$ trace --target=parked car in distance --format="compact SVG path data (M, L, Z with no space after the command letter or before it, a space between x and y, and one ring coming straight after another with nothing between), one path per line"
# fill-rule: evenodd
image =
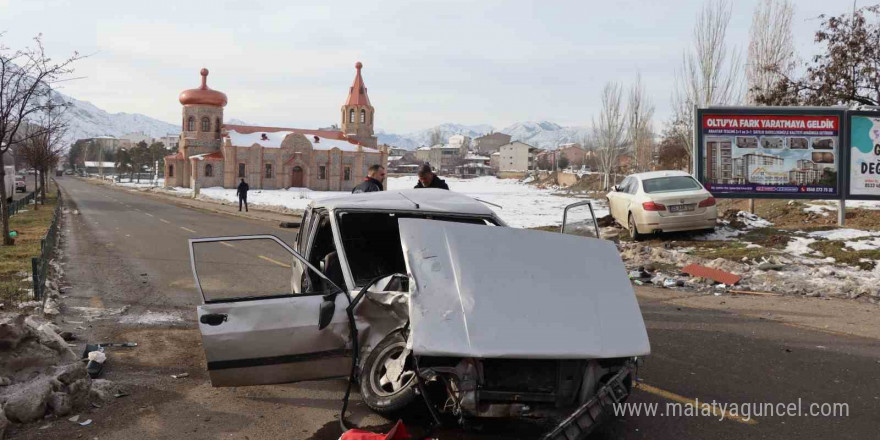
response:
M634 240L642 239L646 234L666 232L697 230L713 230L716 224L717 214L716 201L708 191L688 173L681 171L657 171L630 175L612 189L607 195L609 210L614 220L628 230Z
M27 190L25 178L22 176L15 176L15 191L18 192L26 192Z

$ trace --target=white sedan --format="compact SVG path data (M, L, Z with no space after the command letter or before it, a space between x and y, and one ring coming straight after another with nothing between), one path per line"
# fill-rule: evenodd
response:
M627 229L634 240L638 240L651 233L696 230L713 230L716 224L717 212L716 201L708 191L688 173L680 171L657 171L630 175L612 189L607 195L610 212L614 220Z

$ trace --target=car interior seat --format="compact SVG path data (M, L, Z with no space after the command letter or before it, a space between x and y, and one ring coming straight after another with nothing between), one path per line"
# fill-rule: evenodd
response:
M322 262L322 271L325 276L337 286L344 289L345 287L345 283L340 262L336 251L332 251L325 256ZM324 291L328 291L333 288L325 282Z

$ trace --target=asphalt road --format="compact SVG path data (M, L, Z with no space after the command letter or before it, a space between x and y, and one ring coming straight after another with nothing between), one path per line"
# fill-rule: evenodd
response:
M86 414L95 423L85 428L60 420L13 431L14 438L71 438L71 434L110 439L169 438L260 438L337 439L340 433L335 421L345 383L337 381L239 388L211 388L206 375L195 318L195 306L201 303L190 272L186 238L271 233L292 244L296 232L267 223L180 207L170 202L65 177L57 180L80 214L67 216L63 260L70 289L65 326L87 340L133 340L142 344L137 349L111 351L105 377L123 385L130 395ZM739 439L744 438L875 438L880 418L880 341L806 329L720 311L685 308L639 297L653 350L639 373L643 385L629 398L631 403L658 404L657 415L623 416L609 422L593 435L594 439L687 438ZM794 405L806 413L812 404L847 404L848 416L826 417L768 415L765 406L752 410L753 417L733 416L720 420L718 412L703 416L672 416L670 404L693 401L731 404ZM531 423L488 424L476 432L464 433L453 427L439 433L439 438L532 438L538 433ZM375 426L386 422L355 401L353 422ZM189 378L174 380L170 374L189 372Z

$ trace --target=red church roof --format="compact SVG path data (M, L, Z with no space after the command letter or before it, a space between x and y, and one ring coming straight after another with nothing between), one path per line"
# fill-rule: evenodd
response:
M371 106L368 96L366 87L364 84L361 74L362 63L358 61L355 66L357 71L353 84L350 89L350 92L347 100L344 105L349 106Z

